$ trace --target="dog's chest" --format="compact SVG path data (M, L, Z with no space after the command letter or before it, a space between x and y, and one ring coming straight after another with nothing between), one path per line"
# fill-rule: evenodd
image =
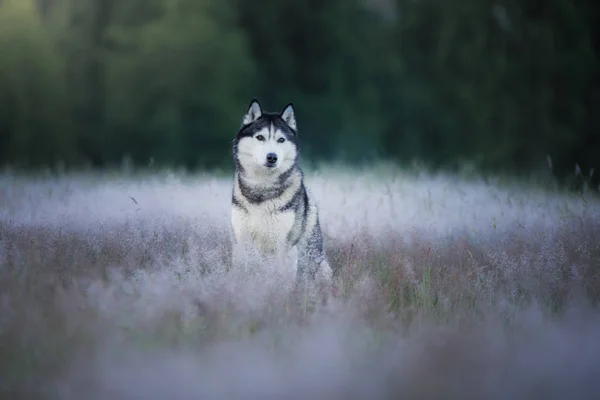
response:
M294 226L295 218L294 212L290 210L285 212L273 211L273 207L261 206L254 206L245 211L240 210L235 207L232 210L232 221L234 232L238 240L250 240L256 244L262 250L268 252L274 252L285 247L288 235Z

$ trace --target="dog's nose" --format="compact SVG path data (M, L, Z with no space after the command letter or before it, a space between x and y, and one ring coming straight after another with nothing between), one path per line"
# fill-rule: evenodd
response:
M268 163L271 164L275 164L277 161L277 155L274 153L268 153L266 157Z

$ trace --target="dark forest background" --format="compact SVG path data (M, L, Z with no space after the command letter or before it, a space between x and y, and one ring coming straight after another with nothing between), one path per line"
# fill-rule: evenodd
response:
M468 163L481 171L525 173L550 166L557 176L572 176L578 167L588 177L592 168L600 169L600 38L599 2L595 0L454 0L0 0L0 164L26 168L57 165L107 167L128 158L136 165L184 166L191 169L226 168L231 167L231 143L251 98L257 97L266 109L279 110L290 101L295 105L305 159L359 162L382 158L405 164L417 160L432 167L453 169Z

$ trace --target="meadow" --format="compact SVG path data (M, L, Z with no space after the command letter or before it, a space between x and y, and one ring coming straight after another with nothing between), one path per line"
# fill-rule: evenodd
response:
M318 201L329 260L335 272L332 296L326 304L297 301L268 276L243 277L229 271L231 177L226 174L188 174L172 171L117 171L24 175L8 170L0 173L0 397L5 398L74 399L457 399L582 399L600 396L600 199L590 194L570 193L534 182L498 180L398 169L383 165L364 170L332 165L306 171L307 185Z

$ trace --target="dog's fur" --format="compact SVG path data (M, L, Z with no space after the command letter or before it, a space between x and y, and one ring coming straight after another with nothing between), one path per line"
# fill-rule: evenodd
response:
M265 113L255 98L250 104L239 131L233 142L233 154L236 167L232 200L233 256L234 265L240 263L247 254L241 254L255 249L262 258L286 257L296 271L296 278L298 282L307 278L312 281L317 275L328 280L331 278L331 269L327 261L323 245L323 238L316 204L304 184L303 173L298 165L299 149L297 143L297 128L293 104L288 104L281 113Z

